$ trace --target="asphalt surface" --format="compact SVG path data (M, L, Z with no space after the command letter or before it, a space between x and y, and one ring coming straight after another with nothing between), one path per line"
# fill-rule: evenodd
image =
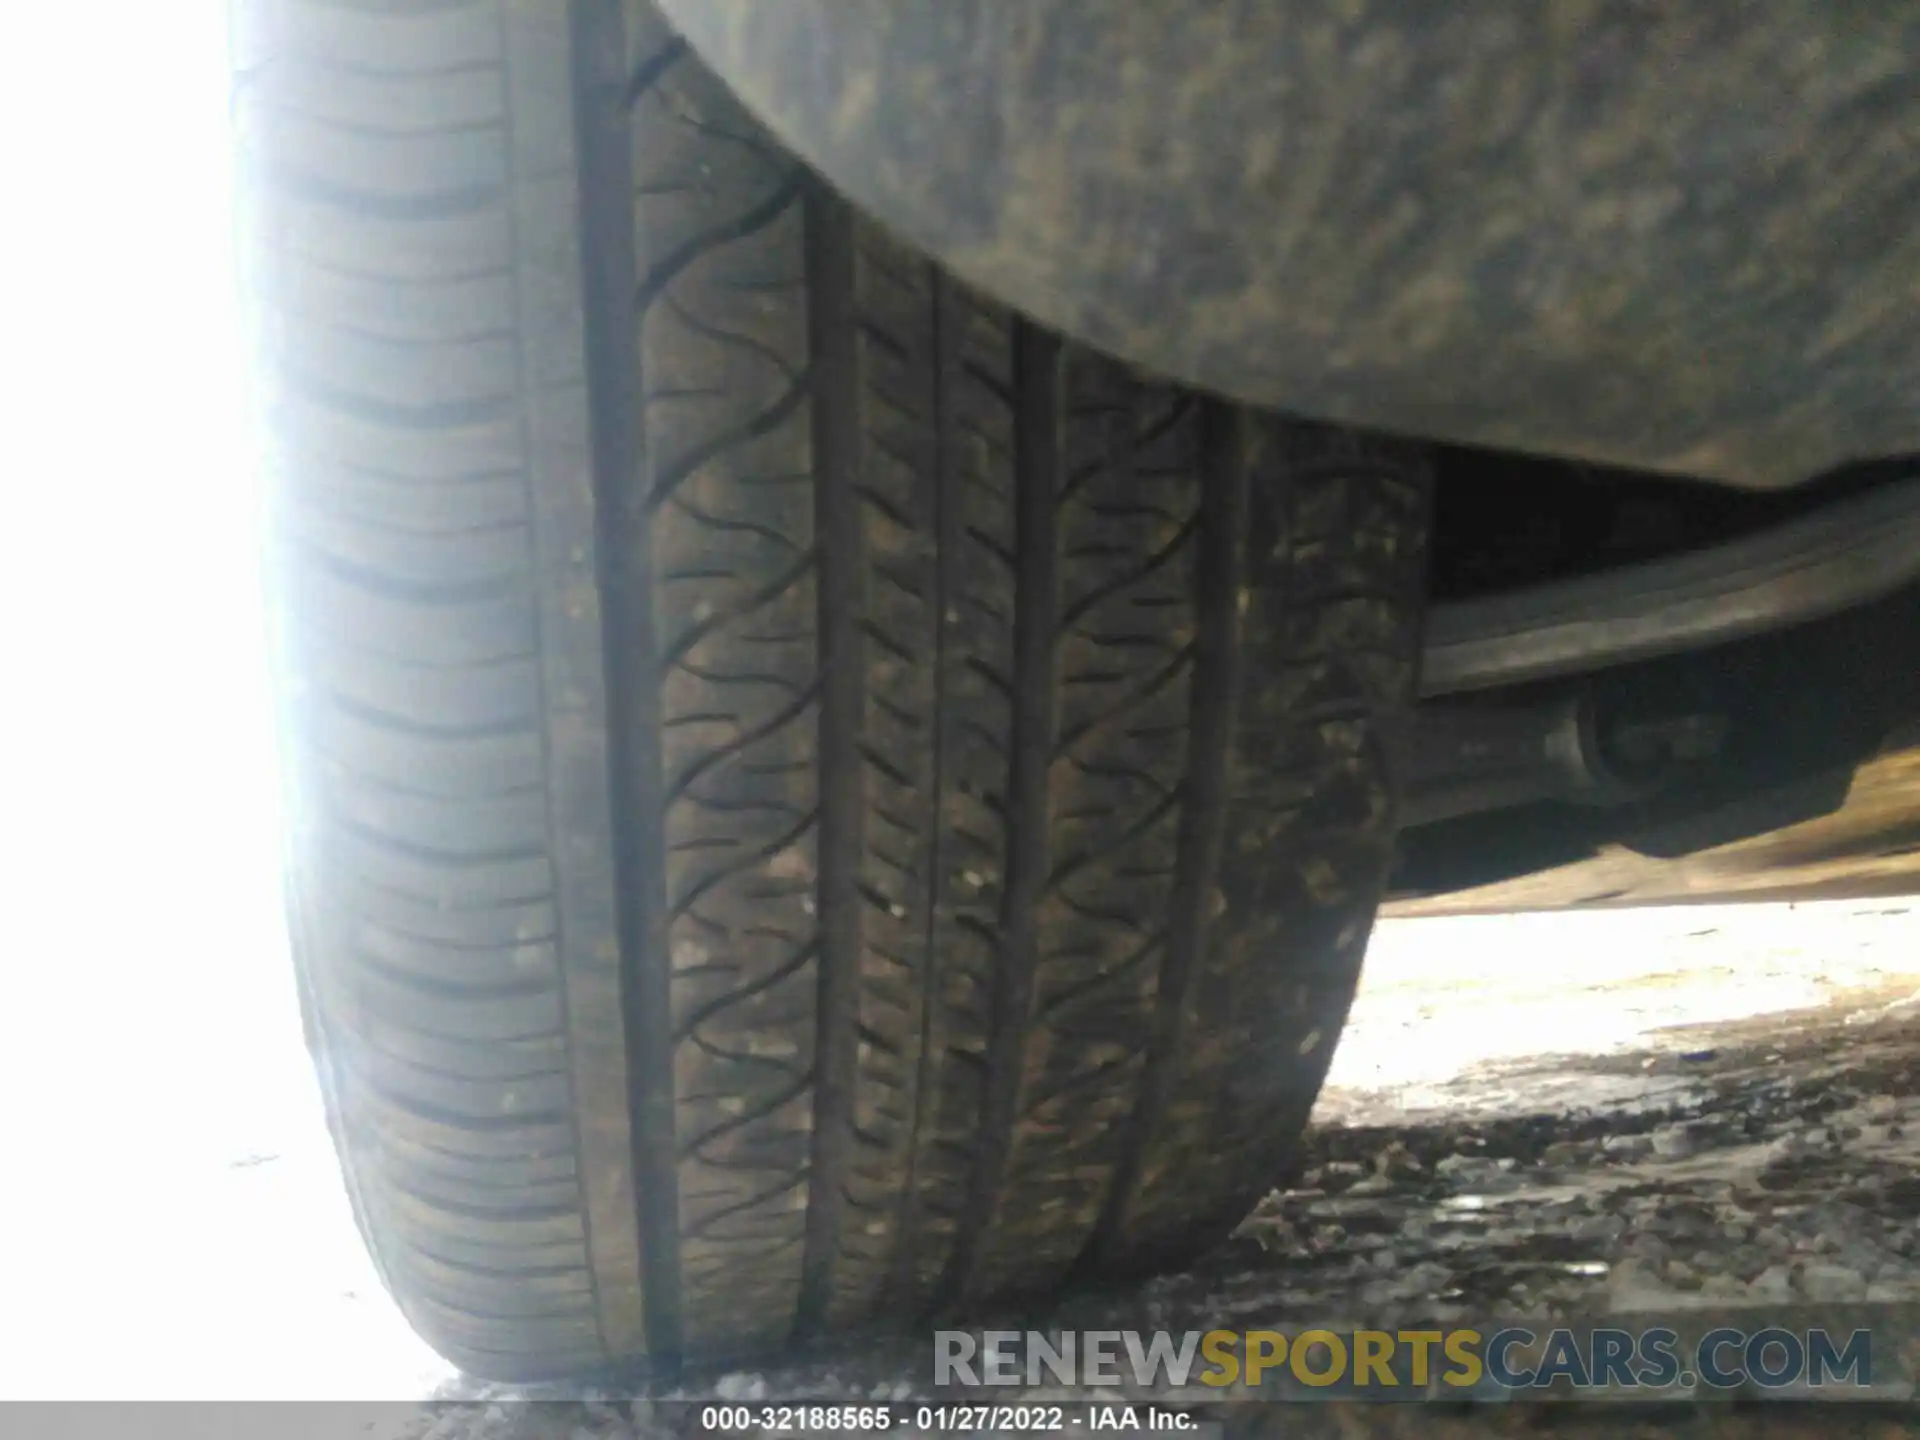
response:
M1874 1324L1899 1336L1920 1336L1920 915L1889 901L1867 906L1652 912L1582 929L1562 916L1423 924L1384 931L1298 1174L1283 1182L1226 1244L1185 1274L968 1317L969 1328L1183 1330L1481 1324L1496 1316L1543 1322L1671 1323L1688 1335L1712 1324ZM456 1380L397 1433L446 1440L699 1434L698 1401L890 1400L904 1423L919 1400L957 1397L931 1387L928 1334L899 1327L844 1338L778 1364L584 1392L529 1391ZM1027 1392L1020 1400L1062 1400L1076 1420L1090 1401L1134 1401L1224 1419L1228 1432L1298 1435L1509 1434L1896 1435L1916 1432L1904 1404L1787 1403L1752 1392L1658 1405L1200 1405L1194 1392L1126 1388ZM1881 1378L1898 1376L1914 1357L1880 1354Z

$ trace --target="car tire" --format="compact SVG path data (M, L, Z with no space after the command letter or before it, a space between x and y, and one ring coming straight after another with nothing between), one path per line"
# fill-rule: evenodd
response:
M1415 686L1428 512L1427 464L1419 448L1252 412L1145 378L973 293L857 214L775 145L644 4L242 0L249 45L236 82L248 272L269 473L272 617L285 756L292 925L310 1036L356 1213L385 1280L418 1332L467 1371L501 1380L590 1374L643 1360L737 1357L859 1320L1174 1263L1219 1240L1287 1169L1350 1001L1393 841L1394 799Z

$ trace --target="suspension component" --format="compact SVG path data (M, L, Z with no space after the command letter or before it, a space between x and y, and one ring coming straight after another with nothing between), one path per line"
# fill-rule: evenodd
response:
M1724 717L1703 711L1642 716L1610 710L1587 690L1525 705L1429 704L1421 708L1415 730L1412 764L1402 806L1402 824L1412 826L1549 800L1602 807L1643 799L1691 766L1711 758L1718 750L1727 728Z

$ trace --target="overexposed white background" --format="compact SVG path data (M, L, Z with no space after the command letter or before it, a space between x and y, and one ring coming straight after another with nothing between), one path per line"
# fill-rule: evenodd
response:
M445 1372L400 1324L367 1272L328 1161L298 1030L279 910L272 740L266 701L254 482L233 278L229 55L222 0L108 0L108 4L23 6L1 21L0 175L0 835L0 1396L417 1394L422 1375Z

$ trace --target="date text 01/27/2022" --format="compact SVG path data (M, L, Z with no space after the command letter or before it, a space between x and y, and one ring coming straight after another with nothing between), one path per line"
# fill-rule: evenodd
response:
M711 1435L740 1435L754 1432L802 1435L849 1435L885 1433L894 1430L961 1435L985 1433L1064 1431L1070 1427L1092 1430L1149 1430L1192 1433L1192 1440L1209 1427L1196 1417L1176 1410L1144 1410L1128 1404L1099 1403L1067 1406L1052 1404L975 1404L896 1406L877 1404L765 1404L704 1406L700 1416L700 1433Z

